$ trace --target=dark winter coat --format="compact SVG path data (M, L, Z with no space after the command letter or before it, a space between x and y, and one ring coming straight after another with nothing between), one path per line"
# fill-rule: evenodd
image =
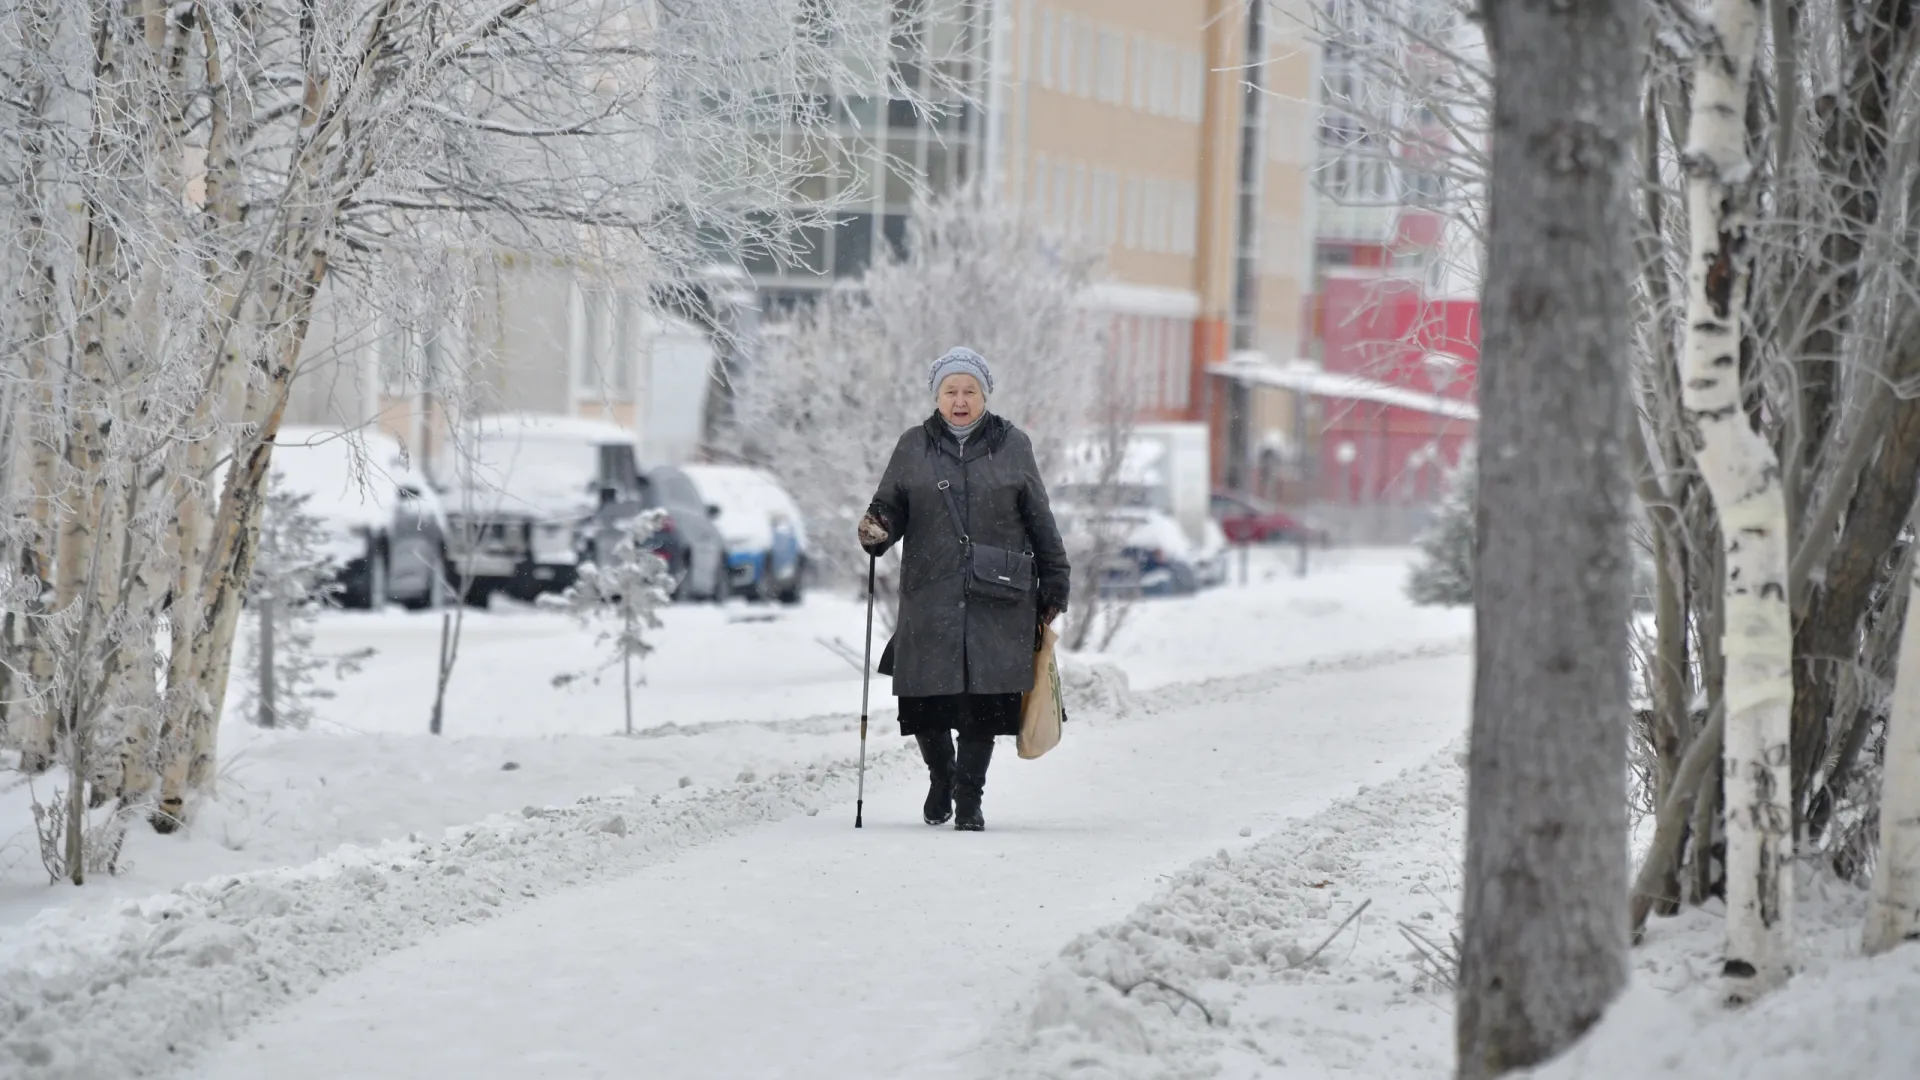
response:
M938 414L900 438L868 512L886 527L890 541L876 555L897 540L904 542L900 612L893 647L894 694L899 697L1019 693L1031 690L1038 613L1043 609L1066 610L1069 594L1069 563L1037 465L1030 438L1005 419L989 413L962 448ZM948 482L974 544L1034 553L1036 587L1024 600L1004 601L972 594L964 545L938 484Z

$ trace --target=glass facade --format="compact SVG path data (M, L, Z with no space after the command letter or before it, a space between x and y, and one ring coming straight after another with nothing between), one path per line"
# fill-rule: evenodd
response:
M805 174L791 194L797 205L835 208L831 227L798 230L791 238L792 258L764 250L747 254L743 264L774 308L787 306L839 278L858 278L879 258L906 250L908 218L917 199L941 196L973 182L980 166L983 127L977 106L962 99L961 87L977 101L985 98L980 57L984 53L986 5L976 0L890 0L892 56L885 87L868 87L864 93L842 91L820 95L819 107L831 111L832 127L822 138L786 131L786 152L804 163Z

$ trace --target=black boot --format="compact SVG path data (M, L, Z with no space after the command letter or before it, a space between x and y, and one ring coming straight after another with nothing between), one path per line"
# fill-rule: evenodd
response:
M915 737L929 771L930 786L923 808L923 818L927 825L944 825L952 816L953 775L955 752L951 732L944 730L935 733L921 733Z
M955 804L955 829L962 831L983 831L984 823L981 807L986 776L994 748L993 739L981 740L964 739L959 742L953 781L953 789Z

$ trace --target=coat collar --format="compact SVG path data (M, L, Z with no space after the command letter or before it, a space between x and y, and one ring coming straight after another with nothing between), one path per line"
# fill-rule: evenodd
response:
M950 456L965 462L994 453L1003 444L1012 425L998 414L989 412L981 419L979 427L967 441L964 452L937 410L922 424L931 444Z

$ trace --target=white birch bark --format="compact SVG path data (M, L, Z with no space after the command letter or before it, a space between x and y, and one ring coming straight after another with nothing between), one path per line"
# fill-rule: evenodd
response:
M1788 588L1789 560L1785 496L1779 462L1765 437L1753 431L1743 405L1739 363L1751 259L1752 204L1745 115L1762 8L1755 0L1711 0L1702 15L1705 31L1694 66L1694 89L1685 162L1690 233L1687 310L1680 364L1683 406L1693 430L1697 459L1721 522L1726 561L1725 591L1726 723L1724 762L1726 793L1728 935L1724 971L1736 999L1763 992L1790 974L1793 894L1790 736L1792 627Z
M1898 664L1886 735L1879 820L1879 856L1871 887L1871 900L1863 937L1863 950L1873 956L1920 937L1920 617L1920 608L1913 599L1920 596L1920 563L1916 563L1908 580L1909 602L1899 648Z

